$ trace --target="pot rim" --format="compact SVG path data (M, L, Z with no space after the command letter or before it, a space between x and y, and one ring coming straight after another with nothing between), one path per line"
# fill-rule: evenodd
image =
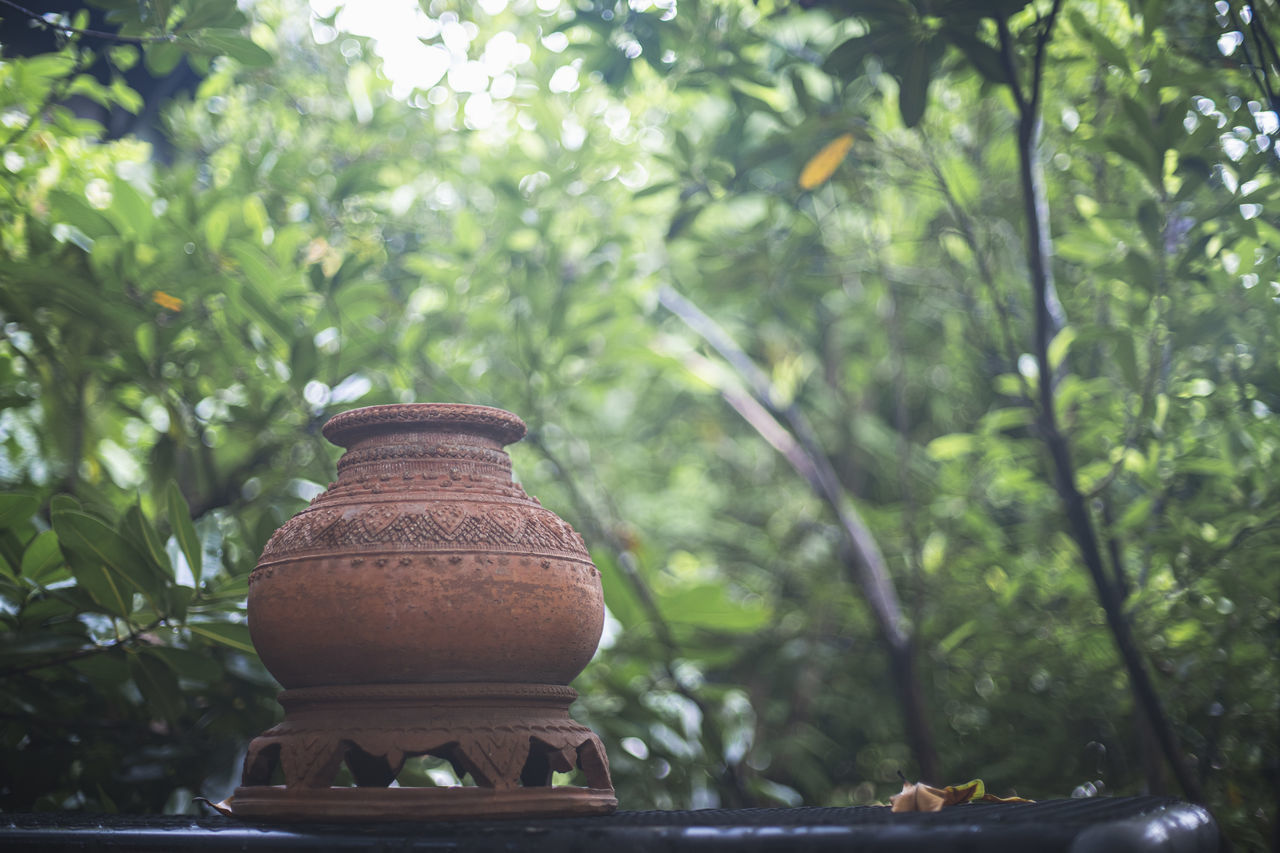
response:
M519 441L528 431L524 421L516 415L503 409L481 405L431 402L426 403L389 404L364 407L340 413L331 418L322 428L322 434L333 444L347 448L362 436L391 429L421 429L460 428L492 438L505 445Z

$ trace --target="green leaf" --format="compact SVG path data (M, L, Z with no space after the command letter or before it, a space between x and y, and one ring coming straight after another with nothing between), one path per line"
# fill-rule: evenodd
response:
M245 16L238 9L234 0L204 0L190 8L187 15L177 26L178 32L190 32L207 28L220 28L238 32L240 27L246 22Z
M139 58L139 51L136 46L126 44L112 47L107 50L108 59L116 69L125 73L135 66Z
M112 102L109 89L100 83L93 77L89 75L78 75L67 89L68 96L80 96L92 101L100 106L110 109Z
M79 555L71 554L64 550L69 567L78 585L89 594L90 598L110 614L127 619L133 611L133 592L121 581L117 579L106 565L96 561L88 560Z
M865 58L871 53L875 42L870 36L858 36L847 40L833 49L824 62L822 68L828 73L845 81L861 75Z
M164 77L171 73L184 56L183 51L177 43L169 42L147 44L145 48L144 63L146 68L154 77Z
M21 574L36 583L41 584L54 580L58 569L66 564L59 548L57 534L52 530L46 530L34 537L25 550L21 563Z
M1168 0L1142 0L1142 13L1144 37L1148 39L1164 19Z
M1175 201L1181 201L1206 183L1212 174L1212 169L1208 161L1201 157L1193 154L1180 154L1175 172L1182 182L1175 196Z
M1068 13L1068 17L1074 29L1094 46L1102 60L1126 72L1131 70L1130 59L1126 52L1089 23L1082 13L1076 9L1071 9Z
M24 76L46 82L55 78L60 78L68 75L75 69L75 59L66 53L38 55L25 60L20 67Z
M140 505L135 504L126 511L122 526L128 540L135 549L149 558L154 569L167 579L173 578L173 568L158 532L142 512Z
M123 78L117 78L110 83L109 91L116 104L129 113L137 115L144 105L144 100L139 93L127 85Z
M224 671L219 661L213 656L186 649L167 646L148 646L145 651L147 655L158 659L168 666L179 678L208 683L216 682L224 677Z
M1067 326L1058 332L1049 343L1047 354L1050 368L1055 370L1062 365L1071 347L1077 336L1076 330L1072 326Z
M905 126L909 128L916 126L922 118L927 104L927 96L932 68L929 43L916 46L912 51L910 57L900 79L899 98L899 108Z
M683 623L710 630L736 632L756 630L769 622L770 610L759 601L737 602L728 597L724 584L709 583L691 587L682 587L662 596L661 608L668 621L675 624Z
M938 651L944 655L949 654L966 640L978 633L980 625L979 620L969 620L951 631L938 643Z
M1117 522L1117 526L1120 531L1131 531L1145 523L1152 513L1154 506L1153 498L1149 496L1142 496L1131 503Z
M201 47L229 56L247 67L264 67L273 63L272 55L237 30L231 29L205 29L192 34L193 41Z
M981 425L984 430L990 432L1002 432L1006 430L1026 428L1035 422L1035 411L1029 406L1015 406L993 409L981 418Z
M171 0L150 0L150 6L149 13L144 13L143 20L154 27L164 31L168 31L168 25L173 6Z
M50 514L68 510L80 511L81 507L80 503L74 497L64 494L59 494L52 497L50 503Z
M1134 339L1127 329L1116 329L1114 337L1113 357L1128 387L1134 391L1139 391L1142 383L1137 361Z
M170 584L165 587L164 593L165 611L175 620L179 622L185 621L191 603L197 593L193 588L175 584Z
M1125 256L1125 266L1129 274L1130 284L1145 289L1154 289L1158 284L1159 276L1155 266L1149 254L1137 246L1131 246Z
M1155 130L1151 115L1147 106L1134 97L1126 95L1120 95L1120 101L1122 110L1131 125L1131 132L1157 146L1156 151L1162 153L1158 146L1159 141L1156 137Z
M609 611L622 625L625 630L635 628L646 621L646 614L637 599L630 585L622 575L611 553L603 549L597 549L592 555L592 560L597 566L601 574L605 603Z
M156 585L144 557L136 552L115 530L99 519L86 513L72 510L64 510L53 513L53 525L61 548L77 581L87 589L96 602L117 615L127 617L132 611L133 593L140 593L156 606Z
M247 625L223 622L188 622L186 627L194 634L240 651L256 654Z
M12 528L0 528L0 564L8 576L15 577L19 570L24 549L23 541Z
M142 651L128 655L129 672L149 710L161 719L171 722L177 721L186 709L176 675L165 662Z
M1146 140L1137 139L1131 134L1110 133L1105 135L1103 139L1110 150L1138 166L1154 187L1159 189L1161 182L1156 152L1149 147Z
M955 29L948 29L945 34L951 43L963 53L968 61L983 78L995 83L1004 83L1007 78L1002 60L998 50L970 33Z
M926 450L930 457L939 461L946 461L964 456L976 450L977 441L975 436L965 433L954 433L935 438L927 445Z
M203 228L205 239L209 247L215 251L220 250L224 244L231 222L231 215L237 210L236 206L227 202L223 202L216 205L203 216Z
M645 198L669 190L679 188L679 183L668 181L663 181L649 185L633 194L633 198L638 199Z
M116 225L101 212L89 206L83 194L76 194L54 189L49 195L50 207L50 218L54 221L65 222L80 229L86 234L96 240L107 235L115 235L117 231Z
M203 563L203 547L191 518L189 506L176 481L170 480L166 492L169 522L174 535L188 563L193 577L194 586L197 590L200 586Z
M39 507L39 500L35 495L17 492L0 493L0 528L8 528L31 519Z
M1164 219L1155 201L1149 199L1144 201L1138 206L1137 218L1145 238L1153 250L1157 252L1163 251L1164 245L1163 231Z
M306 334L301 334L294 340L290 357L290 367L291 383L296 387L301 388L315 376L318 363L318 355L312 335Z
M24 665L40 662L40 658L55 659L64 654L78 650L85 645L84 637L73 634L49 630L36 631L7 631L0 634L0 662L7 666Z
M117 222L120 234L135 235L141 239L145 239L151 231L153 218L151 201L143 196L132 184L122 180L115 180L112 185L112 205L107 211L108 215Z
M1179 473L1214 477L1231 478L1237 473L1234 465L1228 459L1201 457L1197 458L1184 458L1176 460L1175 467Z

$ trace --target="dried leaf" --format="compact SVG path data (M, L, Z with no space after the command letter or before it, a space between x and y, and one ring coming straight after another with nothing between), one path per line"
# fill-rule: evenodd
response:
M228 817L234 817L232 805L235 796L230 796L217 804L204 797L194 797L192 801L200 803L213 809L222 815Z
M806 163L799 177L799 186L805 190L810 190L827 181L844 160L853 144L854 138L853 133L845 133L828 143Z
M1004 803L1028 803L1033 801L1018 797L1001 798L985 792L985 786L982 780L975 779L961 785L938 788L919 783L904 783L902 792L890 798L893 812L924 811L938 811L947 806L973 802Z
M904 783L902 791L890 798L893 812L923 811L928 812L939 811L944 805L943 791L920 783Z

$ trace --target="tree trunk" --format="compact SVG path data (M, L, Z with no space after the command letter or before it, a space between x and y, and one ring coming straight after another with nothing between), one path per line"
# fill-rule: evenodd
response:
M1011 37L1005 20L998 21L1002 57L1018 110L1018 140L1019 172L1027 232L1028 264L1034 299L1035 324L1033 349L1038 368L1039 431L1049 453L1055 487L1066 513L1069 532L1080 551L1081 557L1093 582L1109 628L1129 678L1131 690L1185 795L1194 802L1205 802L1201 787L1183 758L1175 736L1123 610L1123 601L1106 570L1093 521L1077 485L1069 444L1057 424L1055 384L1047 350L1054 333L1052 314L1055 302L1051 264L1052 248L1047 203L1038 153L1041 125L1039 110L1043 66L1048 42L1062 0L1056 0L1037 37L1030 93L1025 96L1018 84Z

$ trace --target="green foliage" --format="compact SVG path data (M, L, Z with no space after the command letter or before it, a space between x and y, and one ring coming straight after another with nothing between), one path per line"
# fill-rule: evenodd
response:
M845 569L843 533L829 507L737 410L745 379L658 301L672 284L717 321L763 372L776 412L803 412L846 497L875 533L918 649L917 672L947 784L980 775L994 792L1050 798L1090 786L1121 794L1167 785L1141 725L1063 510L1035 412L1036 371L1010 77L1026 82L1050 4L881 2L801 8L705 3L431 13L427 48L487 58L485 99L454 78L405 84L376 40L331 17L301 28L298 9L258 4L252 25L232 2L108 3L128 45L70 37L59 52L0 64L3 169L0 197L0 679L1 808L188 809L191 794L226 795L243 745L278 713L242 617L248 574L268 536L331 478L336 453L317 434L328 415L360 404L435 399L499 404L527 418L532 434L512 452L525 486L582 531L603 574L611 620L602 652L581 677L578 716L604 735L626 807L882 801L915 761L875 624ZM1067 4L1047 44L1041 145L1061 327L1048 350L1058 418L1129 619L1178 736L1221 821L1245 843L1267 835L1277 756L1276 597L1270 565L1280 527L1273 470L1280 452L1275 141L1253 74L1210 53L1225 27L1207 3ZM62 104L73 94L137 111L142 104L119 75L139 59L159 73L185 55L208 73L195 96L165 108L174 162L161 164L140 139L110 141ZM796 182L806 162L845 133L854 140L829 179L804 190ZM98 52L115 68L110 85L85 75Z

